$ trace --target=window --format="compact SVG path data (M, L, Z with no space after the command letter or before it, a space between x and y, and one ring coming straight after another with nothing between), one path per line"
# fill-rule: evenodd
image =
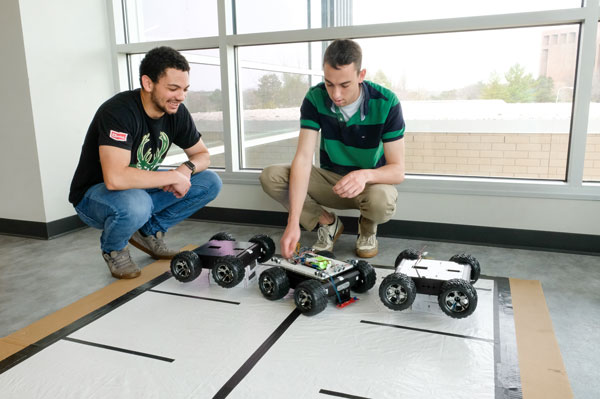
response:
M217 11L217 2L213 0L177 0L173 1L151 0L125 0L126 30L128 41L130 43L190 38L201 36L218 36Z
M597 51L593 71L591 101L589 111L589 118L586 142L586 147L583 180L593 182L600 182L600 32L599 30L596 47Z
M433 0L425 2L417 0L409 1L387 0L335 0L286 1L285 6L286 12L282 12L280 0L234 0L235 8L237 33L248 33L317 28L339 26L345 26L439 19L548 10L581 6L581 0L557 0L535 1L507 0L500 2L490 2L478 0L463 0L459 1Z
M521 29L368 39L359 40L364 54L363 66L368 70L367 78L394 89L401 101L406 121L407 173L418 174L506 177L565 180L572 101L576 50L575 46L566 51L549 48L547 54L541 45L549 28L525 28ZM562 26L551 28L555 31L577 30L577 26ZM554 166L549 165L551 158L561 160ZM419 57L406 56L419 53Z
M191 89L186 103L212 154L212 165L226 170L225 178L256 183L256 172L268 164L292 161L299 129L299 107L308 88L322 81L322 55L329 41L337 37L352 37L362 45L367 78L388 87L399 96L407 124L406 137L408 179L403 186L455 192L496 193L499 187L510 187L511 195L548 195L558 197L582 192L581 199L597 194L597 188L584 182L600 182L598 152L600 88L600 41L591 48L589 38L594 36L597 26L589 27L590 16L597 17L600 3L577 0L507 0L503 2L433 0L429 2L386 0L296 0L283 3L276 0L176 0L172 2L137 0L114 0L118 81L125 90L124 58L130 61L130 87L137 86L137 65L143 53L157 45L168 45L180 50L192 64ZM218 21L225 21L227 29L219 29ZM169 155L177 157L177 148Z
M509 0L492 2L477 0L463 0L450 2L446 0L432 0L425 2L417 0L400 2L396 0L353 0L353 25L396 22L403 21L413 21L477 16L549 10L581 6L581 0L558 0L536 1Z
M290 163L295 153L299 129L300 106L309 87L321 81L321 77L310 73L322 74L320 64L321 55L319 51L322 47L321 43L297 43L293 44L244 47L238 49L238 58L240 65L241 110L242 132L243 168L261 168L274 163ZM313 69L309 68L309 63L313 63Z
M528 178L565 180L575 67L576 45L568 51L540 48L549 28L526 28L509 30L366 39L358 40L363 50L363 67L367 69L367 79L391 88L400 98L406 121L407 172L414 174ZM295 152L299 127L299 108L308 87L321 81L307 71L309 59L319 59L315 66L321 74L321 56L318 52L311 57L311 49L324 49L327 42L309 43L246 47L238 49L241 71L244 168L258 168L275 163L290 162ZM577 30L577 26L552 27L553 32ZM270 60L262 63L250 60ZM418 53L420 57L406 57Z
M321 28L321 17L320 0L314 1L298 0L285 2L285 12L281 12L283 4L281 0L234 0L235 14L235 29L238 34L248 33L315 28Z

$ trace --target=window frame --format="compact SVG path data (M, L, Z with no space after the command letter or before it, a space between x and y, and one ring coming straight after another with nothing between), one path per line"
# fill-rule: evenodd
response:
M566 181L553 181L483 177L463 177L407 174L405 181L397 187L400 192L483 195L514 197L600 200L600 182L583 182L583 175L592 88L593 71L596 54L598 26L600 18L600 1L588 1L579 8L417 21L271 32L234 34L232 0L218 0L219 36L136 43L125 43L125 18L121 0L108 0L108 9L113 55L114 91L128 90L130 78L127 59L129 54L146 52L157 46L164 45L180 50L219 49L220 60L225 158L225 168L214 168L225 184L258 184L259 169L242 169L242 123L237 88L239 66L236 60L236 48L244 46L278 44L332 40L341 37L350 37L356 39L392 36L407 36L437 33L466 32L486 30L576 24L580 26L572 115L566 177Z

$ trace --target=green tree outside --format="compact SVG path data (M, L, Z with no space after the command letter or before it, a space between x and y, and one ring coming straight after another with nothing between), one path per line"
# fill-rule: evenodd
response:
M271 73L262 76L259 80L258 88L256 92L258 103L259 108L269 109L278 108L278 103L277 98L280 94L282 86L282 82L275 73Z
M365 79L371 81L389 89L391 89L392 85L390 80L384 72L380 69L378 69L374 76L371 77L368 73Z
M526 73L524 67L519 64L515 64L503 75L506 83L502 83L502 80L497 73L493 73L487 83L483 85L481 98L488 99L500 99L510 103L549 102L553 102L554 84L552 79L544 76L534 79L532 73Z

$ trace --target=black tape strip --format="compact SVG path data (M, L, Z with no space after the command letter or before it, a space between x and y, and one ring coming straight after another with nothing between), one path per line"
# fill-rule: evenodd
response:
M175 359L168 358L156 355L126 349L87 341L71 338L66 336L63 340L85 345L96 347L109 350L130 354L138 356L145 357L157 360L168 362L173 362Z
M523 397L518 358L518 353L516 341L516 333L514 321L514 315L509 280L506 278L494 278L496 291L497 293L494 297L494 322L495 346L494 350L495 366L495 399L522 399Z
M149 289L161 283L171 277L170 271L165 273L125 294L109 303L70 324L29 346L1 361L0 362L0 374L1 374L56 342L64 338L90 323L122 305L138 296Z
M223 386L213 397L213 399L219 399L226 398L241 381L252 369L266 353L277 341L298 317L301 313L296 307L290 314L264 342L248 359L238 370Z
M185 297L189 298L205 300L218 302L231 304L235 305L239 305L241 303L239 302L231 301L212 298L183 294L165 291L152 289L147 290L151 292L170 295Z
M394 270L397 269L393 266L379 265L371 265L375 268L386 269L390 270Z
M331 396L352 399L368 399L370 398L360 396L352 395L344 393L322 389L319 392L319 393Z
M493 343L494 341L493 339L489 339L464 335L443 332L439 331L423 329L392 324L375 322L371 321L361 320L360 322L362 323L381 326L398 328L403 329L414 331L429 333L454 337L467 339Z

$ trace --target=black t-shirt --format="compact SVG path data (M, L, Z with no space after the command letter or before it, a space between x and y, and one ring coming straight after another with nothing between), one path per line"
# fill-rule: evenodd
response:
M190 148L198 142L201 136L197 130L189 111L182 103L175 114L166 114L158 119L151 119L144 110L140 96L140 89L136 90L121 92L102 104L96 113L90 125L83 144L80 159L70 187L69 201L75 206L79 203L88 189L95 184L103 182L103 178L99 155L99 145L108 145L130 150L131 154L130 166L145 170L156 170L165 157L172 143L183 149Z

